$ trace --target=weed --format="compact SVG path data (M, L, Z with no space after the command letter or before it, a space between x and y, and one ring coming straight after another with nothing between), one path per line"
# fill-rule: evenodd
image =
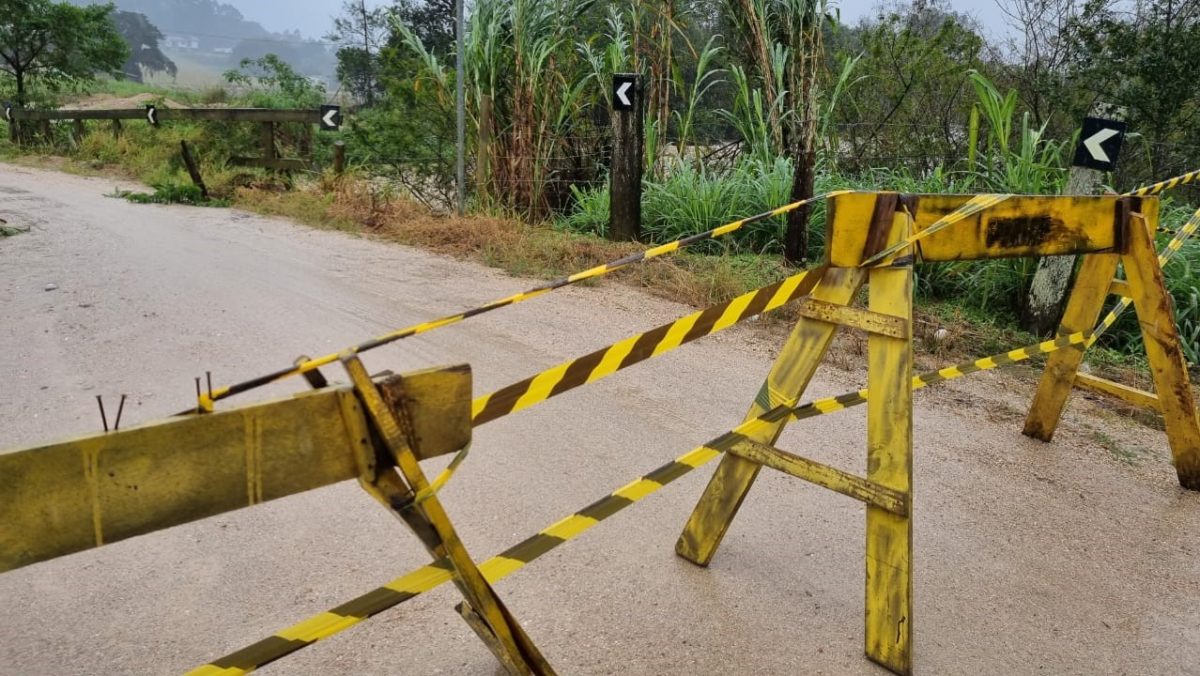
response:
M229 207L229 200L221 200L207 199L202 195L199 187L193 185L166 183L161 183L154 186L154 193L143 193L120 190L115 190L110 196L124 198L131 202L141 204L185 204L197 206L218 207Z
M1141 458L1141 454L1135 449L1126 448L1116 440L1108 434L1100 430L1092 430L1092 439L1105 448L1117 460L1129 465L1136 465Z

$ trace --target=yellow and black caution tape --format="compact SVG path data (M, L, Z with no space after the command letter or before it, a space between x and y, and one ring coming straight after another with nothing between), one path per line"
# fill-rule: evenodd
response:
M584 356L565 362L489 394L476 398L472 406L472 425L478 426L526 408L580 386L591 383L646 360L663 354L700 338L716 333L750 317L777 309L795 299L808 295L822 275L824 267L794 275L777 283L745 294L729 301L686 316L643 333L635 335Z
M562 544L577 537L607 518L656 492L673 481L709 462L759 428L787 418L800 420L834 412L867 402L867 390L818 400L799 406L784 405L776 407L641 477L482 563L479 568L490 582L497 582ZM376 614L450 581L451 574L445 561L438 561L413 571L355 599L279 632L272 636L194 670L195 675L246 673L350 627ZM914 377L913 386L918 388L1024 360L1086 341L1088 333L1079 333L987 358L972 361Z
M1166 190L1171 189L1197 181L1200 177L1200 170L1195 170L1151 185L1142 187L1124 194L1134 196L1139 196L1156 195Z
M479 565L488 582L497 582L562 544L583 534L601 521L660 490L664 486L712 460L759 426L785 419L802 420L867 403L869 392L864 389L795 406L779 406L645 475ZM447 561L439 560L411 572L342 605L298 623L263 640L193 670L191 674L243 674L338 633L382 611L395 606L452 580ZM1038 354L1048 354L1072 345L1089 345L1115 322L1117 315L1130 304L1125 297L1092 332L1081 332L915 376L912 385L916 389L1026 360ZM1200 227L1200 211L1196 212L1158 257L1164 265ZM474 401L475 424L481 424L479 417L489 398L500 392ZM621 342L597 353L609 354ZM556 394L551 384L545 398ZM600 372L599 378L623 367L619 365L616 370ZM659 353L651 349L646 358ZM630 339L636 344L641 335ZM595 379L583 378L581 384Z
M393 331L350 348L351 353L358 354L406 338L458 323L466 319L532 299L554 290L589 279L596 278L635 264L675 252L687 246L732 233L748 225L782 215L802 207L848 191L835 191L792 203L700 233L687 236L666 244L661 245L545 283L525 291L496 300L466 311ZM214 402L290 377L304 374L337 361L342 351L316 358L252 379L199 394L199 409L212 411Z
M888 247L863 261L859 267L868 267L905 249L920 240L939 231L962 221L1011 197L1009 194L981 194L973 197L959 208L948 214L921 231L912 233L902 241Z

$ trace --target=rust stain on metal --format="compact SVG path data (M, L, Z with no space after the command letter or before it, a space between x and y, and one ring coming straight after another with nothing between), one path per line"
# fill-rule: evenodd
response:
M1046 215L993 219L987 223L986 236L986 246L991 247L1014 248L1036 246L1046 241L1057 231L1062 229L1064 225L1062 221Z

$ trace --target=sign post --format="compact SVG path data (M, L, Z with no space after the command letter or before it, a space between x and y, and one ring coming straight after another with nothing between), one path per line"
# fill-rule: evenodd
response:
M1098 102L1083 121L1079 144L1076 148L1064 195L1092 195L1101 187L1104 172L1114 171L1126 128L1125 109ZM1075 256L1049 256L1040 258L1021 317L1024 328L1038 335L1046 335L1056 327L1062 314L1075 262Z
M636 74L614 74L612 81L611 101L612 105L613 149L610 171L610 219L608 237L613 240L636 240L640 237L641 215L641 193L643 166L644 113L642 98L641 76Z

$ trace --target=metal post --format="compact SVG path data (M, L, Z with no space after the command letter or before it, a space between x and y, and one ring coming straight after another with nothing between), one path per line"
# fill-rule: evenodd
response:
M456 156L457 212L459 216L463 216L465 201L465 108L464 75L465 34L464 19L464 0L456 0L456 48L457 52L456 61Z

